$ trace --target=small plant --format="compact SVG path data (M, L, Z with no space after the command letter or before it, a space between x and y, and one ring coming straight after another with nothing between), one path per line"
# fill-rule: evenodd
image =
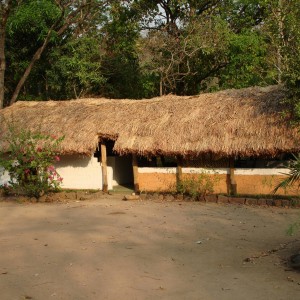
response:
M59 146L63 139L63 137L58 138L54 136L46 135L39 133L34 133L28 130L17 130L10 125L6 140L8 144L7 154L0 152L0 164L8 173L10 177L8 184L2 186L5 193L23 194L28 196L37 198L50 191L59 189L62 179L54 167L54 163L60 160L58 153Z
M210 194L214 192L214 186L215 182L217 179L205 173L200 173L202 174L194 174L190 177L184 177L177 185L177 192L183 194L190 195L192 198L197 199L203 198L208 194Z
M300 229L300 220L296 222L292 224L291 224L287 230L287 234L291 236L295 234L294 233Z
M286 176L288 177L283 180L274 188L273 193L275 194L280 188L285 189L286 189L296 183L298 183L298 188L300 185L300 156L293 155L294 159L289 161L288 167L289 171L289 173L283 175L288 175Z
M298 183L298 189L300 185L300 156L293 155L294 159L290 161L289 162L288 166L289 170L289 174L283 174L288 176L288 177L280 182L274 189L273 191L274 195L278 190L280 188L286 189L287 188L294 185L296 183ZM290 225L287 231L287 235L292 235L297 231L300 229L300 221L299 221Z

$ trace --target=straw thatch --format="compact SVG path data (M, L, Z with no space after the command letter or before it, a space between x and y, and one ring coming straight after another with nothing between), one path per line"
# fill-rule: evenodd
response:
M257 155L268 155L273 156L280 153L299 151L299 134L297 129L292 127L285 121L280 113L281 107L280 103L284 97L284 91L278 85L265 88L249 88L238 90L230 90L188 97L182 97L170 95L149 100L127 100L85 99L66 101L26 102L20 101L13 105L0 111L0 135L1 141L7 129L7 121L12 120L19 126L33 130L37 130L58 136L65 136L62 146L62 153L79 153L89 155L95 151L99 139L109 138L115 141L114 150L121 154L134 153L145 155L159 154L172 155L197 156L208 152L223 156L240 155L244 156Z

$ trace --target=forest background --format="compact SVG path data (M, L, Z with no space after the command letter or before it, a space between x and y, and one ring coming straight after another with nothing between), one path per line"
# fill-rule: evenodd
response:
M190 95L230 88L240 88L257 85L284 84L287 88L287 102L294 117L300 118L300 1L294 0L94 0L0 0L0 108L10 105L19 99L26 100L64 100L82 97L130 98L135 99L148 98L165 94Z

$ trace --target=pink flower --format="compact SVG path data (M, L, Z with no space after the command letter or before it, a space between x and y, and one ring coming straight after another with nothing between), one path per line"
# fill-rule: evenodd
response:
M64 180L62 179L64 178L60 177L59 176L58 181L62 182Z
M55 167L52 165L51 164L48 168L48 171L53 172L55 171Z
M55 161L60 161L60 157L58 156L56 156L54 157Z
M38 147L37 150L37 152L42 152L44 150L40 147Z
M30 170L29 169L25 169L24 173L26 174L26 175L30 173Z

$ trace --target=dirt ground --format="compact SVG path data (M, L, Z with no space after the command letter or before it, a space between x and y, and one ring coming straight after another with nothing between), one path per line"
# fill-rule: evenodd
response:
M300 231L291 237L286 235L287 226L300 218L300 209L256 207L195 202L123 201L121 196L107 196L95 200L73 201L58 203L18 203L0 201L0 300L39 299L131 299L202 299L206 300L225 299L257 299L300 299L300 273L291 269L286 260L300 249Z

